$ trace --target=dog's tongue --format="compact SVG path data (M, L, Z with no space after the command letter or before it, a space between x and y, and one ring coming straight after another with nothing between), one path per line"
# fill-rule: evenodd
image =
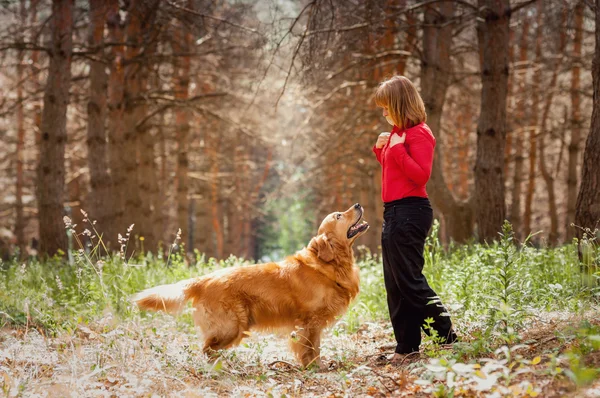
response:
M360 228L366 224L368 223L364 220L361 221L361 222L351 227L351 230L356 230Z

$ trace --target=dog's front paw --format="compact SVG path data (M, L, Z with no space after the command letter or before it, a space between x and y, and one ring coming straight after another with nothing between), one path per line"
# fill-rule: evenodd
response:
M337 361L333 360L323 362L320 358L319 359L314 361L315 362L311 365L307 366L308 369L312 368L314 369L318 372L327 372L335 370L339 368L339 364Z

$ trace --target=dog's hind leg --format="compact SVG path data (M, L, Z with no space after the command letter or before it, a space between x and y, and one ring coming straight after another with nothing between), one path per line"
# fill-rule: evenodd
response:
M238 345L245 336L244 332L248 330L248 315L234 306L224 308L220 305L215 305L209 306L206 302L201 305L197 305L194 314L194 319L195 323L200 329L205 340L204 343L203 351L212 361L218 357L217 351Z
M217 359L219 350L226 349L239 344L245 335L243 334L243 330L237 328L234 330L230 330L222 331L217 334L212 335L207 337L204 344L203 351L211 360Z
M291 347L298 360L304 367L308 367L314 365L318 366L319 368L323 366L320 359L320 350L321 328L319 327L303 328L301 327L295 331L295 336L292 336L291 343Z
M215 358L218 350L226 349L238 345L245 336L244 332L248 329L246 324L242 322L236 317L231 317L231 314L229 313L230 318L225 322L221 321L214 324L214 327L205 335L206 337L203 349L203 352L211 358Z

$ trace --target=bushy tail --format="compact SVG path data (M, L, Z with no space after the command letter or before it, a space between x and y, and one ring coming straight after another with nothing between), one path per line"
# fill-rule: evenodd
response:
M198 289L190 289L195 285L196 279L189 279L173 284L157 286L143 291L135 295L131 300L135 303L142 309L156 311L164 311L170 313L177 313L182 310L186 302L192 298L194 293Z

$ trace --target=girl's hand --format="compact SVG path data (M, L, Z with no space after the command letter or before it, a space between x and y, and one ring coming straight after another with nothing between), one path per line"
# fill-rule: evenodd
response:
M406 134L407 133L403 133L401 137L397 134L393 135L391 138L390 144L390 148L398 144L402 144L405 142Z
M384 132L379 135L376 143L375 146L378 149L382 148L388 142L390 135L390 133L388 132Z

